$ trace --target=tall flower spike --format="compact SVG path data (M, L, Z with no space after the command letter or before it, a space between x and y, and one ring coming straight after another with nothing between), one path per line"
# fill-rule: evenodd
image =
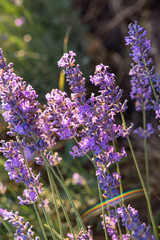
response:
M125 226L128 231L130 231L132 238L138 240L155 240L155 236L151 234L151 231L150 226L146 226L146 224L145 223L141 223L139 218L138 211L133 208L129 205L128 205L127 209L124 207L119 207L117 210L118 217L122 219L122 225Z
M8 211L3 209L0 209L0 214L3 218L6 222L6 220L13 225L17 229L15 234L14 235L14 239L17 240L25 239L26 240L40 240L40 238L38 237L34 237L34 233L32 229L34 227L32 226L28 226L30 225L29 222L25 222L23 218L24 217L19 216L19 212L17 210L14 214L12 211Z
M42 135L47 141L49 146L54 141L52 140L55 134L55 133L59 136L61 140L64 139L66 140L71 138L76 135L77 131L76 131L78 126L79 128L79 123L77 120L76 116L74 116L74 109L73 103L66 93L61 91L57 89L53 89L49 95L49 93L45 96L47 100L47 106L43 113L41 114L43 115L40 121L42 128ZM45 132L44 130L45 127Z
M150 81L155 81L156 77L155 70L154 72L154 67L152 67L152 60L148 55L149 50L151 49L150 40L147 40L146 35L147 33L142 26L141 28L135 20L134 24L129 24L129 34L130 35L125 38L126 42L126 45L130 45L131 51L130 55L132 58L133 62L131 65L132 67L129 73L132 76L131 83L132 88L131 93L131 98L136 100L136 104L135 102L137 112L138 111L142 111L143 109L143 104L145 110L149 110L153 107L152 102L152 90L151 86Z
M2 100L2 107L5 111L3 115L5 119L9 124L10 131L8 135L15 135L17 134L31 136L31 132L32 133L37 135L38 131L37 127L37 123L39 112L38 105L40 104L35 100L38 96L31 86L29 85L14 73L14 69L12 68L13 64L11 63L7 65L6 59L3 56L2 50L0 50L0 68L1 66L0 75L0 96Z
M118 174L119 173L113 172L111 176L111 174L107 174L106 171L104 172L99 168L96 173L97 177L99 181L100 188L104 190L105 191L104 196L105 196L109 199L110 199L118 195L119 193L118 187L120 186L120 180L121 176Z
M147 34L147 30L146 32L142 26L141 28L135 20L134 24L129 24L129 34L130 35L125 38L126 42L126 45L130 45L131 51L130 55L132 58L133 62L131 65L132 67L129 73L130 76L131 74L131 91L130 95L132 99L135 99L135 106L137 111L149 110L152 108L158 107L154 102L152 99L153 95L152 87L151 86L155 84L155 88L159 89L157 75L155 74L155 70L153 65L152 64L152 59L148 57L150 56L148 54L151 48L150 40L147 40L146 36ZM147 129L143 130L140 128L135 130L135 133L137 133L139 137L143 137L148 138L153 132L154 134L154 130L151 124L150 123L147 125Z
M72 91L71 98L75 103L77 107L85 102L86 91L85 86L85 79L86 78L82 77L82 73L79 68L79 67L78 63L75 67L75 61L74 57L77 55L74 52L70 51L69 54L67 53L64 54L62 58L58 61L58 66L63 68L65 69L64 72L66 75L66 79L69 83L70 88Z
M5 111L3 114L6 122L7 120L10 130L9 135L12 136L26 136L31 139L28 147L28 142L23 139L20 145L19 141L15 142L11 141L6 143L3 140L1 150L4 156L8 159L5 164L6 169L9 173L10 180L14 180L17 182L22 182L27 185L27 189L25 189L23 195L26 199L19 198L22 204L30 204L36 201L38 197L34 186L35 184L40 194L42 191L42 185L39 181L39 175L35 176L31 168L28 169L25 162L24 155L26 158L26 160L32 159L34 154L41 149L42 151L46 145L46 144L40 135L39 125L38 127L40 113L41 111L39 108L39 102L35 100L38 97L36 93L30 85L29 85L14 73L13 64L11 63L7 65L6 59L3 56L3 52L0 48L0 96L2 100L2 107ZM36 136L37 141L36 143L33 141L32 134ZM32 147L29 145L32 143Z
M79 146L74 146L71 153L73 157L78 156L82 156L90 151L94 151L95 155L100 159L104 158L105 153L107 155L109 151L110 146L108 145L109 141L113 141L120 136L124 137L130 133L131 129L125 130L123 125L116 125L115 121L115 117L120 111L124 111L127 109L126 100L123 105L120 101L122 94L122 90L119 90L118 86L116 86L115 81L114 74L108 73L108 67L101 64L96 67L95 74L90 77L90 81L97 86L98 84L100 88L98 97L92 94L90 98L86 101L84 105L77 108L77 118L83 119L82 121L82 125L85 126L82 130L78 132L78 137L82 137L78 145ZM106 162L107 165L107 159Z

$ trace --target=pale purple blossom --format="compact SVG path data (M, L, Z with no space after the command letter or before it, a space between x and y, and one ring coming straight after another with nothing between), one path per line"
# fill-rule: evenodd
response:
M16 18L14 22L17 27L21 27L25 22L27 20L23 17L19 17L21 18Z

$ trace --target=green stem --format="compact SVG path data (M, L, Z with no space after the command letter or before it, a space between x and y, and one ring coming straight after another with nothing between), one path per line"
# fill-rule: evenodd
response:
M59 233L58 233L53 229L52 229L55 235L56 236L60 239L63 240ZM49 226L46 224L44 224L45 227L49 229Z
M39 223L43 234L45 240L47 240L47 238L43 225L42 221L39 214L35 203L33 203L34 210L35 212Z
M153 228L154 233L157 240L159 239L158 237L158 233L156 225L154 219L151 206L148 193L146 189L145 184L142 177L139 167L137 160L135 156L134 151L129 137L128 135L127 139L132 155L137 171L139 176L140 180L145 196L149 212ZM123 113L121 111L121 115L122 121L123 122L125 129L126 127L126 125Z
M149 200L151 204L150 189L150 181L149 166L148 152L147 143L147 138L144 137L143 144L144 142L144 150L145 162L145 166L146 182L146 186L149 197ZM146 130L146 112L144 108L144 101L143 103L143 129ZM148 220L150 223L150 219L149 212L147 212Z
M104 208L102 205L102 215L103 217L104 227L105 239L108 240L107 227L106 229L105 218ZM97 181L98 187L99 195L101 203L103 202L102 196L102 192L100 187L99 184L98 178L97 177Z
M62 208L66 219L70 230L74 237L75 237L74 233L70 220L67 212L65 208L61 197L58 189L54 180L53 178L53 182L56 193L61 203Z
M13 238L14 240L14 235L11 231L7 224L6 223L3 219L4 218L0 217L0 220L6 229Z
M108 240L107 229L106 228L105 219L104 208L102 205L102 212L104 225L105 239ZM101 203L103 202L101 188L100 190L98 178L97 180L98 190ZM85 154L94 166L97 171L97 166L94 161L90 158L88 154L85 153ZM75 140L78 145L78 140L74 137Z
M53 238L54 240L55 238L54 234L52 228L52 227L50 223L49 219L45 210L41 197L35 184L34 186L36 190L36 192L40 201L41 206L46 220L50 230L51 234Z
M146 186L149 196L150 199L150 187L149 172L149 162L148 157L147 144L147 140L144 136L144 146L145 162L146 178ZM146 112L144 108L144 103L143 105L143 129L146 130Z
M102 214L103 218L104 226L105 239L108 240L107 227L106 229L105 218L105 214L103 204L102 207ZM102 191L99 185L99 181L97 177L98 192L99 192L100 201L102 204L103 200L102 195ZM96 163L95 165L95 161L94 163L93 160L92 161L90 157L90 161L91 160L95 167L96 172L98 169ZM93 152L94 157L95 159L95 155ZM88 156L87 153L86 155Z
M148 75L149 80L151 85L154 96L156 100L157 104L159 104L159 102L155 89L152 79L150 77L148 69L144 58L142 58L142 62L144 63L144 67Z
M49 180L52 193L53 197L53 199L57 215L59 225L60 233L60 234L63 240L63 233L61 219L59 211L57 204L55 191L53 185L51 174L49 169L47 165L46 164L46 168Z
M74 210L78 218L80 223L81 223L81 227L85 230L86 230L86 228L77 209L70 194L70 193L67 188L63 182L52 167L49 163L45 156L44 155L42 151L40 151L41 155L45 161L45 162L48 166L53 174L56 178L64 190L71 203Z
M64 179L62 174L60 170L58 165L55 166L59 175L63 182L64 182Z
M36 204L33 202L32 201L33 207L35 212L39 223L44 237L45 239L46 240L47 240L47 237L44 229L43 224L38 211L37 208ZM29 190L28 186L24 183L26 189Z
M119 181L120 181L120 193L122 196L123 193L123 189L121 177ZM116 162L117 173L121 176L120 171L120 170L118 162ZM116 148L115 141L112 141L113 146L116 151ZM124 204L124 200L122 197L122 201ZM120 204L121 206L121 201Z

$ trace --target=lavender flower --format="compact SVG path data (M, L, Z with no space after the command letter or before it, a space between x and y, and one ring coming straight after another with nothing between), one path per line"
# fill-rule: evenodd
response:
M58 152L54 152L54 153L53 155L50 151L49 154L46 149L44 152L44 155L50 164L51 166L55 166L55 165L59 164L59 163L62 159L63 158L59 157ZM35 157L36 163L39 165L44 165L45 163L43 157L41 155L37 155L39 156Z
M47 103L48 106L46 108L42 114L42 117L40 117L40 123L42 127L41 132L42 136L46 139L49 146L55 145L54 144L55 138L54 136L56 132L59 135L60 139L69 139L76 135L76 130L78 126L79 128L79 124L76 119L76 116L74 116L73 106L73 102L68 98L66 93L56 89L53 89L51 93L46 95Z
M150 138L150 137L154 132L155 134L155 131L152 126L152 124L148 123L146 127L146 130L145 130L140 127L134 130L134 133L138 135L139 138Z
M135 102L137 112L138 111L142 111L143 109L148 110L152 108L153 107L152 102L152 90L150 82L151 81L156 78L155 74L154 69L151 65L152 64L152 60L148 55L149 50L151 49L150 42L146 37L147 32L143 30L145 29L144 28L139 26L137 22L135 20L134 24L130 24L129 27L129 34L130 35L125 38L126 42L126 45L131 45L131 48L132 52L130 55L132 58L133 62L131 66L133 66L132 67L129 74L132 76L131 83L132 88L131 93L131 98L136 100L136 104Z
M18 27L21 27L25 22L26 21L24 17L19 17L21 18L16 18L14 22L16 23L14 24Z
M112 240L116 240L120 239L118 237L117 224L117 220L118 222L117 218L112 217L105 215L105 224L102 220L102 225L104 230L104 224L106 225L107 231L110 237L111 235L112 239ZM101 217L103 217L102 215Z
M29 85L19 77L13 72L14 69L12 68L13 64L11 62L8 66L3 54L2 50L0 50L0 96L2 100L2 107L5 111L3 114L4 119L9 123L10 132L8 134L11 136L15 136L16 134L29 136L29 137L33 134L38 135L37 123L38 117L40 111L38 107L39 103L35 100L38 96L31 86Z
M118 188L120 184L120 180L121 176L119 176L119 174L115 172L112 173L112 176L111 174L107 174L106 171L104 172L99 168L96 172L97 177L99 181L100 188L104 190L105 191L104 196L108 198L109 199L118 195L119 193L118 189L116 188Z
M0 214L6 222L7 219L8 221L8 222L12 224L17 229L15 234L14 235L14 239L17 240L23 239L28 240L37 240L41 239L38 237L34 237L34 232L32 230L33 226L31 225L29 228L29 222L25 222L23 218L24 217L19 216L19 212L17 210L14 214L12 211L8 211L5 209L0 209Z
M68 239L75 240L93 240L93 238L91 228L92 227L88 226L88 231L85 231L82 229L79 234L75 236L77 238L73 238L75 237L71 234L69 233L66 235L70 238Z
M127 240L133 239L138 240L144 240L142 239L151 240L155 240L155 239L154 235L152 235L150 230L150 226L146 226L146 224L145 223L141 223L139 218L138 211L133 208L129 205L127 206L129 207L120 207L116 210L117 209L109 209L107 210L111 213L110 214L109 216L105 215L105 224L103 220L102 221L102 225L104 229L104 224L106 225L107 231L110 237L111 235L112 239L113 240L120 240L118 239ZM122 231L122 238L120 235L118 224L126 227L127 231L128 232L124 233Z
M133 239L140 240L146 239L147 240L153 240L155 239L154 235L152 235L150 230L150 226L146 226L146 224L145 223L141 223L139 219L138 211L133 208L129 205L128 205L127 209L124 207L120 207L117 209L117 213L120 218L121 216L122 221L122 225L126 227L130 232Z
M152 91L152 87L156 89L159 94L160 92L160 77L155 73L155 69L153 65L152 64L152 59L148 57L150 56L148 54L151 48L150 40L147 40L146 36L147 32L143 29L145 28L139 26L137 22L135 20L134 24L130 24L129 27L129 34L130 35L125 38L126 42L126 45L130 45L131 47L132 52L130 55L132 58L133 62L131 65L132 67L129 73L132 77L131 79L131 83L132 89L130 94L131 98L136 100L135 104L137 112L138 111L154 109L155 109L156 114L157 118L159 118L158 113L159 109L158 102L156 103L152 99L153 92ZM147 125L147 129L143 130L139 128L134 131L138 134L140 138L148 138L154 131L154 130L150 123L148 124ZM158 101L159 97L156 97L156 101Z
M85 185L86 181L84 177L79 174L80 173L75 172L74 174L73 172L72 179L72 184L74 185L78 185L76 184L81 185Z
M82 73L79 68L79 67L78 63L75 67L75 61L74 57L77 55L74 52L70 51L69 54L67 53L64 54L62 58L58 61L58 66L64 68L65 68L64 74L65 72L66 76L66 80L69 82L70 88L72 91L71 98L75 103L78 107L78 105L82 105L85 101L86 100L85 96L86 96L85 82L85 78L82 77Z
M23 147L19 144L18 143L11 140L10 142L6 142L2 141L2 146L0 149L0 151L4 153L2 154L8 159L5 163L5 167L6 169L9 173L10 180L15 180L17 183L22 182L28 187L24 190L23 195L25 198L24 200L20 197L17 198L20 200L20 204L32 204L32 203L37 201L38 198L36 190L34 186L36 186L39 192L39 195L43 191L42 187L42 183L39 182L40 177L39 173L36 177L31 168L28 169L26 165L24 160L24 156L22 154L21 149L23 152Z
M115 174L111 182L112 177L102 170L114 163L120 161L120 159L126 155L124 147L119 154L109 143L119 137L126 137L130 133L132 126L127 129L125 129L123 125L116 125L115 121L115 117L118 113L123 112L127 109L127 100L122 104L120 101L122 95L122 91L115 83L114 74L108 73L108 67L101 64L97 66L94 75L89 77L91 82L100 88L98 97L93 94L86 101L85 96L84 79L79 69L79 65L75 65L75 55L73 52L69 52L69 54L65 54L58 63L59 66L65 68L66 76L73 94L71 94L71 101L70 105L72 108L66 108L66 104L59 104L55 109L64 108L67 110L65 116L70 115L70 124L67 129L69 132L71 128L70 126L73 126L72 131L76 129L73 136L79 138L78 146L74 146L71 153L74 158L77 156L80 157L91 151L96 155L96 163L98 168L97 175L100 182L100 187L104 190L107 197L109 198L118 194L119 179L117 179ZM66 139L67 132L64 137L58 128L57 133L61 138L61 139ZM52 118L53 114L56 113L60 120L59 114L55 110L50 113L49 118ZM55 106L55 101L51 103ZM62 128L63 129L63 124L61 124ZM63 100L64 103L67 100ZM50 105L49 101L48 105Z
M39 103L36 99L38 96L31 86L29 85L14 73L13 64L7 64L6 60L3 56L3 52L0 48L0 96L2 100L2 107L5 111L2 115L9 124L10 132L7 133L11 136L15 136L18 135L17 142L10 141L6 143L2 140L2 146L0 150L3 154L8 159L5 164L6 169L9 173L10 180L14 180L17 182L23 182L28 188L24 190L23 194L24 200L19 195L20 204L30 204L37 201L38 198L37 191L41 194L43 190L42 185L39 181L40 177L40 173L36 176L32 171L32 169L27 166L26 162L33 160L35 158L40 156L40 152L47 148L55 146L55 137L48 136L46 132L47 124L44 120L42 111L39 107ZM62 159L58 157L58 153L54 153L53 156L45 151L44 154L52 166L56 164ZM44 164L41 157L38 163Z

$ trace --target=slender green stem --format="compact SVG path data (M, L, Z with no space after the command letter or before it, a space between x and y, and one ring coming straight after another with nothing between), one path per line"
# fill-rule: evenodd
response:
M45 210L41 197L35 184L34 186L36 190L36 192L40 201L41 206L46 220L50 230L51 234L53 238L54 240L55 238L55 237L54 233L52 229L52 227L50 223L49 219Z
M50 169L51 171L59 182L66 193L66 194L69 199L72 206L73 207L76 214L78 218L80 223L81 223L81 227L85 230L86 230L86 228L77 209L70 194L70 193L64 183L63 180L62 181L51 166L48 161L44 155L42 151L40 151L42 157L47 165ZM35 142L36 140L36 139L34 135L32 133L32 136L34 140Z
M107 229L106 228L105 219L104 208L102 205L102 213L104 225L105 239L108 240ZM97 180L98 190L101 203L103 202L101 188L100 189L98 178ZM90 158L88 154L85 153L85 154L94 166L97 171L97 166L94 161ZM78 145L78 140L74 137L75 140Z
M58 233L53 229L51 230L54 232L55 236L56 236L60 239L63 240L59 233ZM46 224L44 224L45 227L49 229L49 226Z
M123 194L123 190L122 181L120 177L120 181L119 179L120 183L120 194L122 195ZM117 161L116 163L117 172L121 177L120 170L119 165ZM116 151L116 148L115 141L112 141L113 146ZM124 204L124 200L122 197L122 201Z
M107 227L106 229L105 218L104 208L102 204L102 212L104 227L105 239L108 240ZM98 178L97 177L97 182L99 195L101 203L103 202L102 196L102 192L100 187L99 184Z
M60 215L59 210L57 204L56 196L55 191L53 185L51 174L49 169L47 165L46 164L46 168L50 184L51 189L52 191L53 199L55 207L58 220L60 232L60 234L63 240L63 235L62 224Z
M40 151L41 155L45 161L45 162L48 166L53 174L56 178L64 190L71 203L74 210L78 218L80 223L81 223L81 227L85 230L86 230L86 228L77 209L70 194L70 193L67 188L63 182L52 167L49 163L45 156L44 155L42 151Z
M130 140L129 136L128 135L127 139L132 155L137 171L139 176L140 180L145 196L149 212L153 228L154 233L157 240L159 239L158 237L158 233L157 229L153 215L151 206L149 197L144 181L141 174L137 160L135 155L134 152L131 141ZM126 128L126 124L125 121L124 116L121 112L122 123L123 122L125 128Z
M149 166L148 151L147 142L147 138L144 137L143 141L144 145L144 150L145 162L145 166L146 182L146 186L149 197L150 202L151 201L150 194L150 181ZM144 108L144 102L143 104L143 129L146 130L146 112ZM149 210L147 213L149 222L150 222Z
M146 186L149 196L150 199L150 187L149 172L149 164L148 155L147 144L147 140L144 136L144 146L145 162L146 178ZM146 112L144 108L144 103L143 105L143 129L146 130Z
M43 224L38 211L37 208L36 204L33 202L32 201L33 207L35 212L39 223L44 237L46 239L44 240L48 240L47 239L46 233L44 229ZM25 184L24 184L26 189L29 190L27 185Z
M39 214L35 203L33 203L34 210L35 212L39 223L43 234L45 240L47 240L46 232L45 232L42 221Z
M13 238L14 238L14 235L11 231L9 227L3 219L4 218L0 217L0 220L6 229Z
M144 67L148 75L149 79L152 89L154 96L156 100L157 104L159 104L159 102L155 89L154 85L149 73L146 63L145 58L142 58L143 64L144 62Z
M62 174L60 170L58 165L54 166L56 167L57 171L63 182L64 182L64 179Z
M64 214L68 224L70 231L73 235L75 237L74 233L70 220L67 212L64 205L61 197L59 191L53 178L52 177L53 184L57 195L60 201Z

